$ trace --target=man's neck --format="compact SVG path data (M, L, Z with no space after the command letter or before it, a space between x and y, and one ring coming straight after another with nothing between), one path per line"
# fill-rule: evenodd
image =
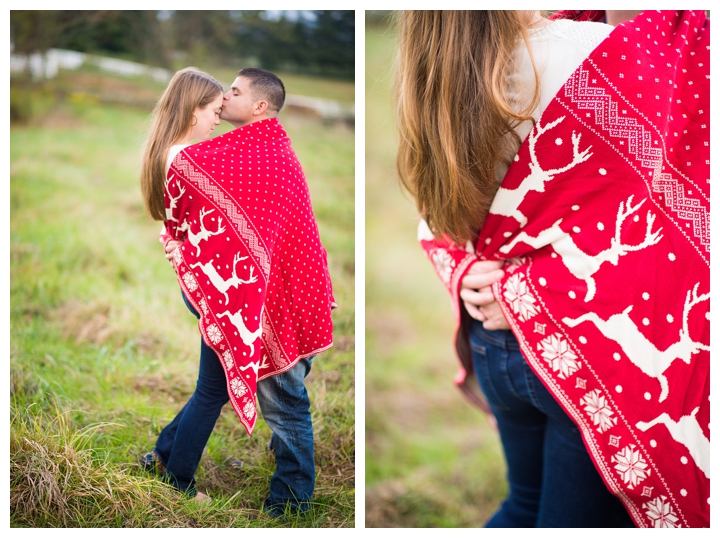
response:
M269 119L273 119L271 117L264 115L261 116L256 118L254 118L250 121L243 123L238 123L230 122L229 120L229 123L235 127L233 128L238 128L242 127L261 121Z

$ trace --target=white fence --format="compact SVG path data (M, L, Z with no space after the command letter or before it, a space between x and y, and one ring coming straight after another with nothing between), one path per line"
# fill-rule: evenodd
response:
M10 65L11 73L25 70L29 70L33 77L37 79L46 78L52 78L57 75L60 68L74 70L79 68L83 65L93 65L106 72L127 76L148 76L161 82L168 83L174 73L164 69L151 67L138 63L96 56L74 51L55 49L50 49L43 54L37 53L30 55L11 54L11 60Z
M10 62L10 73L28 71L36 79L54 78L61 69L75 70L84 65L94 66L103 71L123 76L146 76L163 83L169 82L174 74L170 71L165 69L152 67L133 62L92 55L74 51L55 49L50 49L42 54L23 55L11 53ZM310 113L324 120L354 122L354 104L348 103L341 103L336 101L288 94L286 98L286 106Z

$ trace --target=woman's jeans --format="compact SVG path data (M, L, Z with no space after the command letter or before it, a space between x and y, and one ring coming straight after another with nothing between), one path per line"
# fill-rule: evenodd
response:
M480 322L473 320L470 332L470 341L476 375L497 422L506 461L509 495L485 527L634 527L633 523L620 500L608 491L588 454L578 429L529 366L520 351L518 342L510 330L486 331Z
M270 483L270 494L265 503L266 507L291 505L305 508L314 490L315 477L313 433L309 397L303 381L310 371L313 357L300 361L287 372L263 380L258 383L257 397L264 420L273 431L270 446L274 451L276 462L276 469ZM201 338L200 368L195 392L170 424L163 429L156 443L155 451L166 468L164 479L176 488L194 497L197 493L194 475L208 440L223 406L228 400L225 372L216 354ZM199 314L183 296L187 306L198 319Z

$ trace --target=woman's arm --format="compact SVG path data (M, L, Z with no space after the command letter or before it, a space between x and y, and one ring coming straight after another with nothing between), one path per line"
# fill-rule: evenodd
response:
M428 258L433 264L436 272L446 286L454 300L459 297L470 316L484 323L484 327L489 330L505 329L509 328L500 308L495 300L489 287L503 277L502 261L479 260L470 247L464 249L446 238L440 239L434 237L425 221L421 219L418 229L418 239Z

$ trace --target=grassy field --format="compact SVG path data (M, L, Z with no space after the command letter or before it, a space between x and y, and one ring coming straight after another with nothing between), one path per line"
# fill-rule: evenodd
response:
M145 217L138 182L139 161L149 110L105 103L96 90L79 86L80 76L66 73L47 87L24 92L21 97L33 106L29 123L11 126L10 237L10 526L15 527L355 527L354 280L354 132L346 126L322 125L301 117L281 116L306 174L340 309L334 312L335 347L317 357L307 381L315 426L317 479L314 507L308 513L279 522L260 513L275 463L265 449L271 433L262 420L249 438L229 405L224 408L196 474L199 489L214 497L213 503L200 509L139 468L137 459L152 447L160 429L170 421L194 390L199 348L197 321L184 307L174 275L157 240L159 224ZM114 94L154 92L146 85L88 74L95 84ZM303 84L321 86L320 95L331 96L337 83L307 80ZM242 470L230 463L242 460Z
M504 465L498 438L483 415L468 404L452 383L457 364L453 348L454 321L449 297L415 239L418 219L414 204L400 189L394 164L397 140L390 88L394 49L394 34L384 21L368 20L366 28L366 414L366 468L365 523L367 527L479 527L492 514L505 494Z

